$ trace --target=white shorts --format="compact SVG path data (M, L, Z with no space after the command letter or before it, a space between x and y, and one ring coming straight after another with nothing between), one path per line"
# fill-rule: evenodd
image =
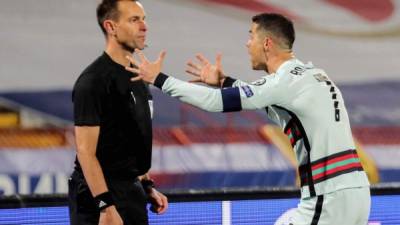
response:
M360 187L358 188L349 188L318 196L301 200L296 210L291 224L296 225L364 225L368 224L369 215L371 202L370 191L369 187Z

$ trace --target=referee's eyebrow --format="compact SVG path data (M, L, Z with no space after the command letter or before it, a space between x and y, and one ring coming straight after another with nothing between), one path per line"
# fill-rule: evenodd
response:
M134 19L138 20L139 19L145 20L146 18L146 16L143 16L143 17L135 15L136 16L131 16L129 19L129 20Z

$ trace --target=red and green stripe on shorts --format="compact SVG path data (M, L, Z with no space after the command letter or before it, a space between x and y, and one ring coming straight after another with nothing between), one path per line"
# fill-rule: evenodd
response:
M337 176L355 171L363 171L363 169L356 151L357 150L351 149L328 156L315 161L311 163L311 170L313 183L315 184ZM307 171L306 164L299 167L300 178L301 180L301 186L308 185Z

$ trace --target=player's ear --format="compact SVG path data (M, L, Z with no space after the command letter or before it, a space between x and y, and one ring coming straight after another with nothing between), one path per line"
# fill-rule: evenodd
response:
M274 46L275 42L274 43L275 39L274 39L270 36L266 36L264 39L264 43L263 46L265 51L269 50Z
M263 46L264 50L268 50L268 49L270 46L270 38L267 36L266 36L263 41Z
M112 20L105 20L103 23L103 27L104 27L107 33L108 34L114 36L115 34L115 26Z

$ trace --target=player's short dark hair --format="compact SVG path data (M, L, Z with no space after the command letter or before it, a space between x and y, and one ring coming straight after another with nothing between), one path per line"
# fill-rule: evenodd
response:
M131 1L135 2L138 0L102 0L100 4L97 7L96 14L97 12L97 20L100 27L103 33L106 35L106 31L103 25L103 22L108 19L117 20L119 16L118 6L118 2L121 1Z
M293 22L284 16L279 14L273 13L264 13L256 15L252 18L253 22L259 25L258 30L262 29L263 31L272 33L276 37L281 39L286 46L287 48L292 49L294 41L295 41L295 32L293 24Z

